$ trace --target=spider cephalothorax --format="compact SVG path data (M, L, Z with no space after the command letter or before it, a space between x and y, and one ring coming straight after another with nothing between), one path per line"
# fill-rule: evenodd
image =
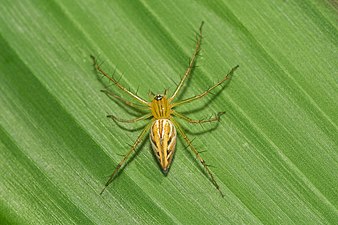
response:
M155 119L162 119L166 118L167 119L171 116L172 112L172 107L166 96L162 95L156 95L150 104L150 108L153 116Z

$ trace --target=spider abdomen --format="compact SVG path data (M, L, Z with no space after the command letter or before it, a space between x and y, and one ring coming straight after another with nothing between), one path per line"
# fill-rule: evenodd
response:
M163 173L166 175L171 164L175 150L177 134L176 129L173 123L168 119L157 119L152 123L150 130L150 139L154 153L161 167Z

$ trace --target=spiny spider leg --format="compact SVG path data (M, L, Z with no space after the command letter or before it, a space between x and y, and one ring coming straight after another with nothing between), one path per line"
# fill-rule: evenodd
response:
M153 116L152 115L150 112L149 114L147 114L143 115L143 116L128 120L115 117L114 115L107 115L107 117L119 122L128 123L133 123L138 121L147 119Z
M189 65L184 75L180 81L175 91L171 97L170 96L169 101L172 101L177 95L183 86L184 83L194 67L195 61L200 51L200 49L202 38L202 28L204 23L202 20L202 22L199 29L199 33L197 34L196 35L196 45L195 50L190 60Z
M220 85L227 80L230 79L235 70L240 66L238 65L234 67L231 70L222 80L215 84L207 90L201 94L197 95L187 99L185 99L181 101L174 103L172 103L172 107L176 107L176 106L191 102L195 100L199 99L203 97L209 93L215 88Z
M197 158L203 166L204 167L206 171L209 176L210 180L219 192L220 193L223 198L224 196L224 195L220 189L220 188L215 179L211 171L206 163L200 155L199 153L192 144L192 143L184 132L180 125L175 121L177 120L172 119L171 120L174 124L177 129L184 139L190 148L195 154Z
M220 116L224 114L224 112L221 112L217 113L217 115L213 117L208 119L196 120L190 118L182 114L175 111L174 110L173 115L185 120L190 123L197 124L201 123L205 123L209 122L218 121L220 120Z
M102 70L100 66L97 62L96 58L92 55L91 54L91 59L92 57L94 67L103 75L111 81L119 88L123 91L125 92L135 99L143 104L148 105L148 102L143 99L130 91L119 83L119 82L112 77L108 75L105 71Z
M109 179L105 185L105 186L100 193L100 195L102 194L109 185L111 183L112 183L114 177L124 164L130 157L132 152L134 152L136 148L141 142L145 135L148 131L149 130L152 123L149 123L142 131L134 143L131 147L131 148L125 156L120 162L115 169L111 175Z
M125 104L131 107L139 110L143 110L144 111L148 109L148 107L131 102L115 94L114 93L107 90L101 90L101 92L105 93L105 94L110 96L119 100Z

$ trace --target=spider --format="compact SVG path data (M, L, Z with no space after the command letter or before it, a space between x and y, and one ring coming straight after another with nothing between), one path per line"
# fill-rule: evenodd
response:
M194 67L196 59L199 55L202 38L202 29L204 22L202 22L196 35L196 44L194 52L189 62L189 65L177 86L173 94L168 98L166 89L163 94L154 95L150 102L146 101L123 86L115 79L102 70L95 57L91 55L93 62L94 68L105 77L109 79L113 84L134 99L133 103L113 93L106 90L101 90L106 94L137 110L146 111L143 116L128 120L119 118L113 115L108 115L107 117L119 122L128 123L132 123L151 118L150 122L145 126L134 143L131 145L130 149L114 170L100 193L100 196L104 191L112 182L115 176L128 160L141 142L150 129L149 136L153 151L164 175L167 175L170 166L175 152L176 140L178 131L197 158L203 166L209 177L209 179L222 196L224 196L210 169L183 130L174 117L180 118L192 124L197 124L211 122L215 121L219 122L221 116L225 112L220 112L215 116L211 118L203 120L194 120L176 111L174 108L194 101L202 98L230 78L233 73L239 66L234 66L225 77L202 93L180 101L175 101L181 90L184 84Z

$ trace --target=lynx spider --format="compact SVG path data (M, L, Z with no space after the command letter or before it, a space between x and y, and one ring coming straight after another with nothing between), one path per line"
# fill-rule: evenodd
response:
M149 102L135 94L123 86L115 79L102 70L95 57L91 55L95 69L125 93L134 99L137 103L129 101L106 90L102 90L108 95L135 109L149 111L141 116L133 119L127 120L119 118L113 115L106 116L118 122L131 123L151 118L151 120L143 129L134 143L132 144L130 149L117 166L106 183L100 194L111 184L115 176L121 168L128 160L137 147L142 141L145 135L150 131L149 135L152 148L164 174L167 174L172 161L175 150L177 135L177 130L200 162L203 166L208 175L210 180L222 197L224 196L218 184L215 179L213 174L206 163L192 144L192 143L174 117L174 116L187 121L188 123L197 124L216 121L216 122L220 120L220 116L225 112L220 112L215 116L211 118L202 120L194 120L174 110L175 107L200 99L208 94L215 88L219 86L231 77L234 72L239 66L234 66L225 77L202 93L186 99L178 101L174 101L180 92L184 84L191 72L195 64L195 61L199 54L202 38L202 29L204 22L202 22L196 35L196 44L194 52L189 62L189 65L171 97L167 97L167 90L162 94L153 95L153 99Z

